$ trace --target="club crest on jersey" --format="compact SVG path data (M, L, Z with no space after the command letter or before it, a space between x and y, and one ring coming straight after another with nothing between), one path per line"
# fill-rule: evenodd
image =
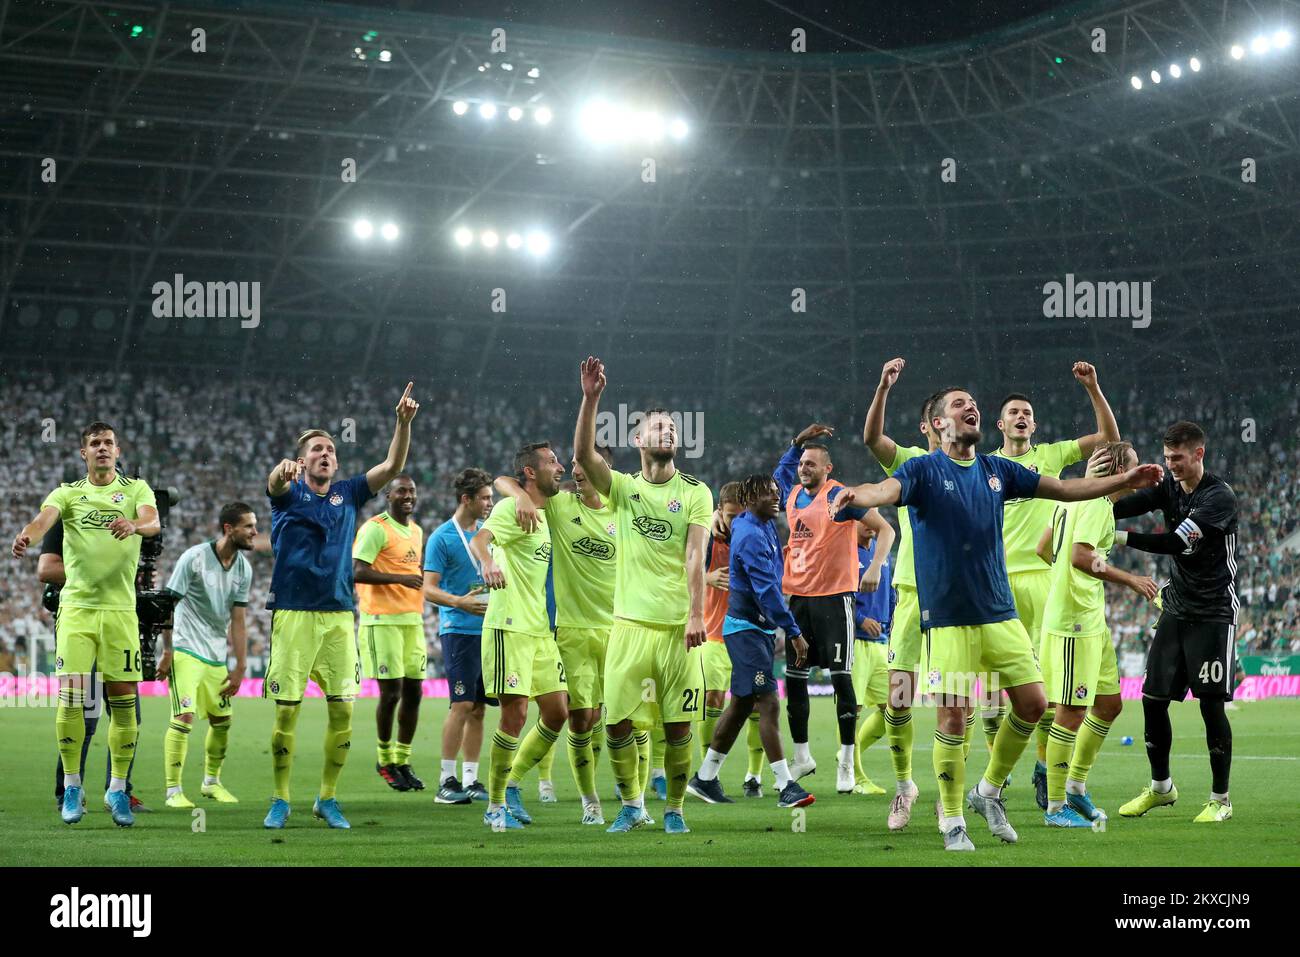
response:
M278 694L280 690L280 687L277 680L273 680L269 682L269 689L272 694Z
M1085 700L1088 694L1088 689L1086 685L1080 685L1075 689L1074 693L1075 699Z
M988 484L991 490L995 492L1000 492L1002 489L1002 484L1000 480L997 476L990 476L988 480Z
M764 687L766 683L766 675L761 671L756 673L753 683L755 687Z
M937 687L941 681L941 674L939 670L935 669L928 672L928 682L931 687Z
M343 503L343 499L342 495L338 493L335 493L329 497L329 503L334 506L339 506Z
M389 669L386 664L381 664L378 669L378 673L382 676L388 674Z
M616 534L616 522L611 522L606 525L605 530L608 535L613 536Z
M187 695L180 699L180 703L182 708L190 708L192 705L192 701L191 697Z
M682 506L681 502L676 499L672 499L667 503L667 507L670 512L675 513L679 512L681 510Z
M891 648L887 653L887 663L893 664L896 656L896 652Z
M56 670L62 670L64 665L64 661L62 657L58 656L55 660Z
M111 501L116 504L119 504L124 501L125 496L124 493L118 492L111 495Z
M463 696L466 691L466 687L463 681L457 681L454 690L456 695Z
M511 672L506 678L505 682L506 686L513 689L517 687L519 683L519 677L516 672Z

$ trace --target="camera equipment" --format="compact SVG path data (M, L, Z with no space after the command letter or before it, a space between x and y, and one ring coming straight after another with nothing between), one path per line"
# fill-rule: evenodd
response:
M156 680L156 641L163 628L170 624L176 598L167 591L156 589L157 562L163 551L162 530L166 528L169 509L180 502L180 494L173 486L155 491L160 530L158 535L143 539L136 579L136 599L141 649L141 680L148 681ZM137 468L136 479L140 475Z

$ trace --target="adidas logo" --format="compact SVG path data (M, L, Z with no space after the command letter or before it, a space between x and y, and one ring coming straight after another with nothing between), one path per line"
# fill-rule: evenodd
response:
M946 772L940 772L936 778L940 781L951 781L954 779Z
M890 745L889 750L894 753L902 753L903 750L901 746L895 745Z
M288 747L281 747L273 752L274 756L278 757L282 756L286 756L290 753Z
M639 493L635 493L630 496L631 500L639 503L641 500Z
M580 517L575 517L571 519L571 522L576 525L581 525L581 521Z
M78 499L78 503L81 503L89 501L88 500L87 496L83 495Z
M1061 762L1054 765L1054 768L1058 769L1067 770L1070 766L1069 762Z

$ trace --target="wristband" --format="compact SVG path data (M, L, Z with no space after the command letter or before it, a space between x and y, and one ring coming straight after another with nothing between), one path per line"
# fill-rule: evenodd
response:
M1124 530L1116 530L1114 534L1114 542L1120 546L1124 546L1127 544L1128 532Z

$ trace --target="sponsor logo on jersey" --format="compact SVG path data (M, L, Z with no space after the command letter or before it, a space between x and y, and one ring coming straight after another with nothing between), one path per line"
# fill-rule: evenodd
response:
M78 499L78 504L81 503L87 502L88 500L87 496L83 495Z
M641 500L639 493L634 493L630 496L630 500L639 503Z
M646 515L636 516L633 522L634 529L645 537L657 541L667 541L672 535L672 526L668 521L657 519Z
M791 533L791 538L798 539L810 539L814 537L814 533L803 522L801 518L796 518L795 526Z
M537 547L533 553L533 557L540 561L549 562L551 557L551 546L550 542L545 542Z
M668 510L672 513L676 513L680 511L682 507L682 503L676 499L672 499L667 504Z
M571 547L574 553L605 561L613 559L615 552L614 543L593 539L585 535L584 537L573 542Z
M329 499L329 503L334 506L339 506L343 503L343 499L342 495L338 493L333 493Z
M1002 484L1000 480L997 476L990 476L988 480L988 484L991 490L995 492L1000 492L1002 488Z
M580 517L576 516L571 519L572 524L581 525L582 523Z
M84 527L99 528L108 528L116 519L124 517L122 512L115 510L107 510L93 509L81 517L79 524Z
M402 561L404 564L415 564L419 562L419 555L413 547L409 547Z

